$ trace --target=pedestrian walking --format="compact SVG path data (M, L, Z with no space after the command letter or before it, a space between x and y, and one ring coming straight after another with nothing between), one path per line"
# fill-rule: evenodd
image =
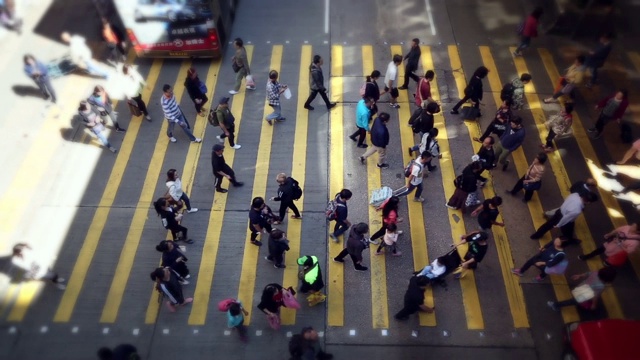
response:
M105 148L109 149L111 152L116 153L117 149L111 145L106 136L105 131L105 120L101 117L99 111L92 106L86 101L81 101L78 109L78 113L86 127L95 135Z
M276 197L272 197L270 201L280 201L279 217L282 222L286 216L286 212L288 208L292 210L294 214L290 216L293 219L301 219L302 217L297 207L294 202L294 200L298 200L302 194L302 190L299 185L298 181L288 176L284 173L279 173L276 178L276 181L279 185Z
M566 255L564 251L564 245L565 241L560 237L556 237L555 239L539 249L538 253L537 253L526 261L521 267L512 269L512 273L517 276L522 277L527 270L532 266L536 267L540 270L540 274L534 278L538 281L542 281L547 275L547 269L551 268L555 266L560 266L561 261L566 261Z
M515 56L522 56L522 51L530 46L531 39L538 36L538 32L539 20L543 13L543 7L536 7L524 21L520 25L518 30L518 34L521 38L521 42L513 54Z
M300 292L304 294L310 293L324 296L320 292L324 287L321 271L318 258L315 256L306 255L297 259L297 264L302 267L302 272L298 274L301 281Z
M370 131L369 122L371 118L372 99L364 97L358 101L356 108L356 124L357 130L348 137L355 142L357 141L357 148L367 148L368 146L365 142L367 132Z
M388 247L391 251L393 256L400 256L403 254L399 251L397 251L397 242L399 235L403 232L397 230L397 224L389 224L386 229L383 240L378 247L377 252L376 250L376 255L382 255L382 249Z
M165 304L169 311L173 313L178 309L178 306L184 306L193 302L193 297L185 298L183 294L182 287L179 281L179 276L168 267L159 267L149 274L152 281L156 282L156 289L168 299Z
M102 38L110 52L108 60L114 64L119 63L124 63L126 60L126 52L125 50L127 46L124 32L119 27L114 25L105 17L101 17L101 24L100 31Z
M277 283L271 283L266 285L261 294L261 301L256 307L265 314L270 325L274 330L278 330L280 327L280 307L284 306L283 297L283 286Z
M483 134L479 138L474 136L473 140L482 143L488 137L492 134L496 135L499 140L502 136L509 127L510 122L514 117L510 107L510 103L508 99L503 101L500 107L499 107L493 120L487 127Z
M339 241L338 237L348 230L351 225L350 221L348 219L348 212L347 201L351 199L353 193L348 189L343 189L333 198L335 199L330 202L330 206L333 201L333 212L327 217L331 217L330 221L336 220L333 231L330 236L335 243Z
M507 158L510 154L521 146L524 141L526 133L524 128L522 125L522 120L520 117L516 117L511 120L508 127L504 132L495 146L494 150L499 164L502 164L502 171L507 171L510 162Z
M209 122L214 126L219 126L223 132L223 133L215 137L220 143L224 143L224 139L228 138L230 147L237 150L241 148L241 145L235 143L235 118L230 111L228 104L230 99L227 97L222 97L219 102L219 104L213 112L209 114Z
M420 40L417 38L412 39L410 51L406 54L403 60L405 61L405 75L403 85L398 88L400 90L404 90L408 88L409 83L409 79L413 79L416 83L420 83L420 78L414 74L414 71L417 71L420 58L421 54L420 44Z
M364 88L364 92L363 97L371 99L371 104L370 119L376 114L378 113L378 109L377 104L381 96L385 92L381 92L377 81L381 75L380 71L374 69L368 77L367 75L365 84L363 84ZM363 94L362 87L360 93Z
M432 157L431 153L427 151L423 151L418 159L412 161L409 165L411 167L409 175L407 179L406 188L396 194L397 197L406 196L416 189L413 200L417 202L424 202L424 198L421 197L423 189L423 180L427 173L424 172L424 167L431 161Z
M185 280L182 280L181 284L185 285L189 283L186 279L190 279L190 273L186 263L188 259L178 246L172 241L163 240L156 246L156 250L162 253L162 258L161 267L169 267Z
M269 80L267 83L267 100L270 107L272 107L273 111L271 114L267 115L266 120L270 126L275 121L281 122L287 119L281 115L281 107L280 98L281 94L285 92L288 88L288 86L278 82L278 78L279 74L276 70L271 70L269 73Z
M467 243L468 247L467 253L463 256L463 261L458 269L454 271L456 280L465 276L467 270L472 269L476 269L478 264L482 261L486 254L488 247L488 234L483 231L476 231L461 236L461 242L453 246L457 246Z
M588 129L589 132L595 133L594 139L599 139L602 135L605 125L614 119L620 124L623 117L629 104L627 90L623 89L619 89L616 93L601 99L595 107L596 111L601 111L593 128Z
M420 143L409 148L409 155L413 157L413 152L417 152L421 155L424 151L428 151L433 157L441 159L442 157L437 139L439 132L438 128L432 128L427 132L422 135L422 138ZM437 166L431 164L432 159L430 159L426 164L429 172L436 171Z
M214 144L212 152L212 164L213 174L215 179L214 184L216 191L222 193L226 193L228 190L221 187L223 177L227 178L231 184L235 187L241 187L245 183L237 181L235 173L231 167L227 165L223 155L224 150L224 146L220 144Z
M553 141L557 135L564 135L570 133L573 120L573 104L569 102L564 104L564 109L550 117L545 124L548 129L548 133L545 144L541 144L541 146L545 152L551 152L555 151Z
M424 300L424 292L430 283L430 279L425 276L414 276L410 278L408 288L404 296L404 307L399 312L394 315L394 318L401 321L409 319L409 316L420 311L427 313L433 313L436 308L425 305Z
M227 311L227 327L231 329L237 329L241 342L248 342L247 331L246 326L244 326L244 317L249 315L248 311L244 309L241 302L237 301L232 303Z
M269 220L268 211L263 211L267 208L263 198L259 197L255 197L252 201L251 206L249 213L249 230L251 233L251 243L257 246L261 246L262 242L257 239L259 234L269 234L273 229ZM261 238L265 235L261 235Z
M502 222L498 222L496 221L499 214L499 207L502 203L502 198L498 196L494 196L493 198L487 199L480 205L470 214L473 216L477 216L479 225L482 231L486 231L490 230L493 225L504 227L506 225Z
M574 98L574 91L577 86L581 85L584 79L585 68L584 67L585 55L578 55L571 66L567 68L564 75L560 77L559 82L555 89L552 97L545 98L543 102L547 104L552 103L557 103L560 96L567 96L572 99Z
M363 258L362 256L362 252L369 247L369 240L365 236L369 231L369 226L365 223L358 223L351 227L346 245L346 246L337 256L332 259L336 262L344 263L344 258L349 254L354 264L355 271L364 271L368 270L368 267L362 265Z
M273 229L269 234L268 241L268 245L269 255L265 257L266 260L274 263L274 267L282 269L287 267L284 263L284 252L290 250L289 244L289 240L286 238L286 234L281 230L277 229Z
M20 269L23 273L23 279L28 280L33 280L44 281L48 280L55 284L58 289L62 290L66 289L65 279L59 276L58 273L47 267L39 263L31 246L25 243L19 243L13 246L11 258L11 264Z
M399 222L404 220L398 216L398 212L399 196L392 196L381 205L381 206L376 209L377 211L382 210L382 224L381 228L372 235L370 239L373 244L378 244L377 240L385 235L387 229L391 224L395 225ZM402 234L402 231L398 231L399 234Z
M397 79L398 67L402 62L403 57L397 54L393 56L391 63L389 62L385 76L384 85L384 93L389 93L390 97L390 101L389 105L394 108L398 109L400 106L397 101L399 94L397 86Z
M161 218L164 228L171 232L173 241L183 241L188 244L195 242L187 237L188 229L180 224L183 216L180 214L176 213L165 197L161 197L154 202L154 207L157 213Z
M626 151L621 160L615 162L619 165L623 165L625 164L633 157L638 160L640 160L640 139L638 139L633 142L630 148Z
M450 112L452 114L459 114L458 109L465 103L469 100L471 100L472 105L477 111L476 117L480 117L482 116L479 108L481 99L483 98L483 87L482 80L489 74L489 69L484 66L479 66L474 72L468 84L464 90L464 97L454 106Z
M572 290L573 297L567 300L561 301L548 301L547 304L552 310L557 311L566 306L575 306L579 305L583 308L593 311L597 308L602 292L606 289L606 285L610 284L614 281L617 274L615 268L609 267L604 267L596 271L592 271L572 276L570 280L577 281L584 279L581 283Z
M437 102L432 98L431 89L431 82L435 78L435 74L433 70L427 70L424 76L418 83L415 95L415 102L416 106L421 107L424 102L427 101L427 103L432 103Z
M566 241L565 245L572 244L576 244L580 243L580 240L573 238L574 232L575 220L582 212L586 204L592 203L598 200L597 195L591 192L584 192L580 194L574 193L569 195L564 201L561 207L555 212L553 216L537 229L535 233L530 236L531 239L540 239L547 232L553 228L559 228Z
M496 158L493 146L495 144L495 140L492 136L488 136L483 140L482 145L476 155L478 156L478 160L482 165L482 171L477 174L477 177L480 183L479 186L484 186L488 180L487 178L482 176L482 174L485 170L489 171L493 170L496 166Z
M233 95L238 94L243 80L246 76L247 79L246 88L250 90L255 90L255 85L251 76L250 68L248 63L248 59L245 47L242 39L237 37L234 41L234 46L236 50L234 55L232 59L232 65L233 69L236 74L236 81L234 87L234 89L229 91L229 94Z
M370 132L371 136L370 138L372 146L368 148L364 154L359 157L360 163L365 164L367 158L377 152L378 154L378 158L377 167L381 169L388 168L390 165L384 162L386 155L386 147L389 143L390 137L387 125L390 119L390 115L382 111L373 122Z
M610 53L612 49L612 39L613 37L611 33L605 33L600 36L598 46L594 50L590 51L585 61L585 67L590 71L591 75L590 81L585 85L588 88L590 88L597 83L598 75L598 71L604 64Z
M531 200L534 192L540 190L542 177L545 171L545 164L547 160L547 155L543 152L538 154L529 167L527 171L518 181L511 190L506 190L509 194L514 196L522 190L525 192L524 197L522 201L526 203Z
M591 178L588 178L583 181L583 180L576 181L569 189L571 194L575 193L580 195L584 193L591 192L597 195L597 183L595 179ZM555 208L545 212L544 214L546 218L551 218L559 208ZM611 191L614 192L616 191Z
M163 94L160 101L164 114L165 119L168 121L167 135L171 143L174 143L178 141L173 135L173 131L176 124L178 124L191 141L197 143L201 143L202 139L195 137L192 133L188 122L177 102L172 89L170 85L166 84L163 87Z
M424 101L421 108L416 110L412 115L409 120L409 124L412 128L413 133L419 135L417 136L423 137L425 133L429 133L434 127L434 114L439 113L440 111L440 106L436 103L429 103L428 101Z
M194 213L198 211L198 208L192 208L189 198L182 188L182 183L179 177L178 171L175 169L170 169L167 173L167 178L166 185L168 189L166 197L171 205L175 205L178 209L182 207L182 201L185 204L187 213Z
M23 58L24 66L24 71L36 84L42 93L45 100L51 99L52 103L56 104L56 93L51 83L51 79L49 75L47 66L43 63L36 60L34 56L30 54L26 54Z
M86 100L98 110L100 115L106 123L106 118L109 117L113 123L115 127L115 132L124 132L127 130L121 127L120 128L117 118L118 113L114 111L111 99L105 90L101 85L95 86L92 95Z
M127 87L125 94L127 100L132 100L144 116L147 121L152 121L152 119L148 112L147 107L145 103L142 99L142 92L146 86L144 79L136 69L133 65L124 64L122 67L122 71L125 77L130 83Z
M196 69L192 67L190 67L187 72L187 75L184 82L184 85L190 97L194 104L195 109L199 116L204 117L207 110L204 106L208 101L207 93L208 91L206 84L199 79Z
M580 260L585 261L599 255L604 254L606 259L602 262L607 266L623 266L629 255L637 251L640 244L640 232L637 223L634 223L629 225L623 225L604 235L605 242L589 253L577 256Z
M311 360L315 359L320 360L329 360L333 359L333 355L323 351L319 343L317 331L310 327L304 327L300 334L294 334L289 342L289 352L291 356L291 360Z
M309 66L310 76L309 82L310 86L310 94L304 104L304 108L308 110L315 110L311 105L311 103L319 93L323 100L328 110L329 110L336 106L336 102L330 102L327 96L327 91L324 85L324 78L322 70L323 58L319 55L314 55L312 64Z
M456 188L453 194L445 205L448 208L454 210L460 210L464 211L466 207L467 198L470 193L475 193L478 187L477 185L478 179L477 175L481 173L484 170L483 165L480 161L474 161L463 169L462 174L455 178L454 184Z
M80 68L84 70L91 75L101 77L108 80L108 73L100 68L94 61L91 49L87 46L85 38L77 34L73 35L67 32L63 32L60 37L65 43L69 44L71 61Z
M532 79L531 75L527 73L524 73L519 77L514 78L511 82L506 84L501 91L501 100L506 101L508 100L512 110L521 110L524 106L524 88L526 84L530 83Z

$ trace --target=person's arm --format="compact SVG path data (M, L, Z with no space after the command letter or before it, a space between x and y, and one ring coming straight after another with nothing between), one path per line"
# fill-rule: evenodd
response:
M619 165L622 165L626 163L627 161L631 159L631 158L637 151L634 147L633 145L632 145L623 156L622 160L615 162Z
M619 124L628 106L629 101L625 99L623 100L622 100L620 104L616 110L614 117Z
M174 184L170 185L168 190L169 194L173 200L178 201L180 200L180 196L178 196L176 187L174 182Z
M243 50L243 54L244 55L240 56L240 62L242 63L242 67L244 67L247 72L248 76L249 75L251 74L249 64L247 58L246 50Z
M480 204L476 209L472 211L471 215L474 216L478 216L478 215L482 210L484 206L484 204Z
M312 79L319 91L324 91L325 89L323 82L323 79L320 78L320 69L315 70L317 71L312 71Z
M433 313L435 309L434 307L429 307L424 304L420 304L419 306L420 310L429 313Z
M475 257L471 257L470 259L465 261L461 263L461 267L465 269L468 269L470 265L476 262Z

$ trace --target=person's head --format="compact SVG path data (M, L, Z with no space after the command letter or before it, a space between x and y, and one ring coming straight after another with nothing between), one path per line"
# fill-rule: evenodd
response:
M598 200L598 196L594 193L590 191L586 192L584 192L580 194L580 196L585 204L593 203L597 201Z
M427 104L426 111L432 114L435 114L440 112L440 106L435 102L430 102Z
M348 189L342 189L339 193L339 197L344 201L349 200L352 196L353 195L351 191Z
M172 88L169 84L164 84L162 89L164 96L166 96L168 98L172 96L173 95L173 91Z
M389 114L385 112L382 112L378 114L378 119L382 121L385 125L390 119L390 114Z
M488 149L488 148L492 147L495 142L495 139L491 136L487 136L483 141L483 146Z
M433 158L433 155L427 149L420 154L420 159L421 163L425 164Z
M229 307L228 311L232 316L236 316L240 315L241 311L241 306L237 302L233 302Z
M268 75L270 80L274 81L278 79L278 71L274 70L271 70Z
M23 56L23 61L25 65L35 65L36 61L34 56L30 54L27 54Z
M282 185L283 184L286 182L287 177L286 173L278 173L276 177L276 181L277 183Z
M114 359L114 355L112 350L106 347L103 347L98 350L97 355L99 359L100 360L110 360Z
M615 97L616 99L620 101L626 99L628 96L628 90L624 89L620 89L616 92Z
M234 41L234 46L238 49L243 47L243 43L244 44L242 39L240 38L236 38Z
M397 231L397 225L393 223L388 225L387 226L387 232L394 233Z
M397 54L395 54L392 59L394 64L397 65L401 64L403 59L401 55Z
M285 235L284 231L283 231L279 229L275 229L270 232L270 237L275 240L279 240L283 239Z
M171 241L163 240L156 246L156 250L160 252L167 252L172 250L173 248L173 242Z
M188 77L193 79L197 77L197 72L195 68L191 67L190 67L187 72L187 75Z
M104 88L100 85L96 85L94 88L93 93L95 94L99 94L104 92Z
M13 248L12 252L12 256L20 256L22 253L22 248L24 248L20 245L15 245Z
M419 46L420 42L419 38L414 38L413 37L412 42L411 46L413 47L415 47Z
M319 55L314 55L313 60L313 64L320 66L323 64L323 60L321 56Z
M532 76L528 73L523 73L520 77L520 81L524 84L528 84L532 79Z
M604 283L611 283L615 280L617 273L615 268L608 266L610 267L604 267L598 270L598 278Z
M85 111L87 111L89 108L88 102L86 100L82 100L79 105L79 106L78 110L82 112Z
M437 137L439 133L439 130L435 127L429 130L429 137L433 139Z
M224 151L224 146L221 144L215 144L212 150L216 155L221 156Z
M372 104L372 99L369 97L365 97L367 96L363 97L364 102L367 107L370 107Z
M383 207L382 212L383 217L387 217L392 211L396 211L396 213L398 209L399 199L397 196L391 196L393 197L389 198Z
M587 178L585 181L586 186L593 190L595 190L597 187L597 182L595 179L591 178Z
M158 268L151 272L150 277L152 281L156 281L161 280L165 277L165 269L162 267L158 267Z
M65 31L61 33L61 38L63 42L69 43L71 39L71 35L70 33Z
M488 74L489 73L489 69L488 68L484 66L480 66L475 70L474 75L475 76L481 79L485 78Z
M586 58L585 55L578 55L573 63L579 66L583 65L585 61Z
M318 339L318 334L316 330L311 327L306 327L302 329L301 334L304 339L308 341L317 341Z
M544 11L542 7L538 6L532 11L531 16L537 19L539 19L542 15Z
M361 235L368 233L369 229L369 225L363 222L362 222L355 225L355 232Z
M370 75L366 77L366 82L370 82L373 80L377 80L381 75L380 71L374 69Z
M548 158L547 154L545 152L542 152L538 153L534 161L535 162L536 162L539 164L545 164Z
M160 198L158 198L154 203L154 207L156 211L158 214L159 215L161 214L162 210L167 207L167 202L166 198L162 197Z
M483 171L484 169L482 162L478 161L474 161L471 165L471 167L472 171L478 173Z
M567 114L571 114L573 112L574 108L574 106L572 102L565 102L564 107L564 113Z
M223 108L227 108L230 98L228 97L222 97L219 102L219 106Z
M511 120L511 128L514 129L520 129L522 126L522 118L518 117L516 117Z
M494 206L497 207L501 205L503 201L501 197L499 196L495 196L491 199Z
M433 70L427 70L424 77L429 81L433 80L435 78L435 74Z
M167 181L175 181L178 177L178 173L176 169L171 169L167 171Z
M252 199L251 207L254 209L262 209L265 205L264 199L261 197L256 197Z
M504 113L505 113L509 112L513 101L509 98L505 99L504 99L500 107L500 110Z

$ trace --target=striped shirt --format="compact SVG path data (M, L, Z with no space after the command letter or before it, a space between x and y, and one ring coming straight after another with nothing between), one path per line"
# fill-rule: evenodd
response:
M170 121L177 121L181 115L181 111L177 103L174 94L169 98L163 95L161 97L161 103L165 118Z

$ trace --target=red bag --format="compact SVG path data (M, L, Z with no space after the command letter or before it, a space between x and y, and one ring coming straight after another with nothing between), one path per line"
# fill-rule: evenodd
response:
M615 254L608 257L607 257L605 261L610 265L616 267L620 267L624 265L626 263L628 256L627 251L626 253L623 249Z
M228 298L228 299L223 300L218 303L218 310L222 312L227 312L232 304L237 302L237 300L232 298Z

